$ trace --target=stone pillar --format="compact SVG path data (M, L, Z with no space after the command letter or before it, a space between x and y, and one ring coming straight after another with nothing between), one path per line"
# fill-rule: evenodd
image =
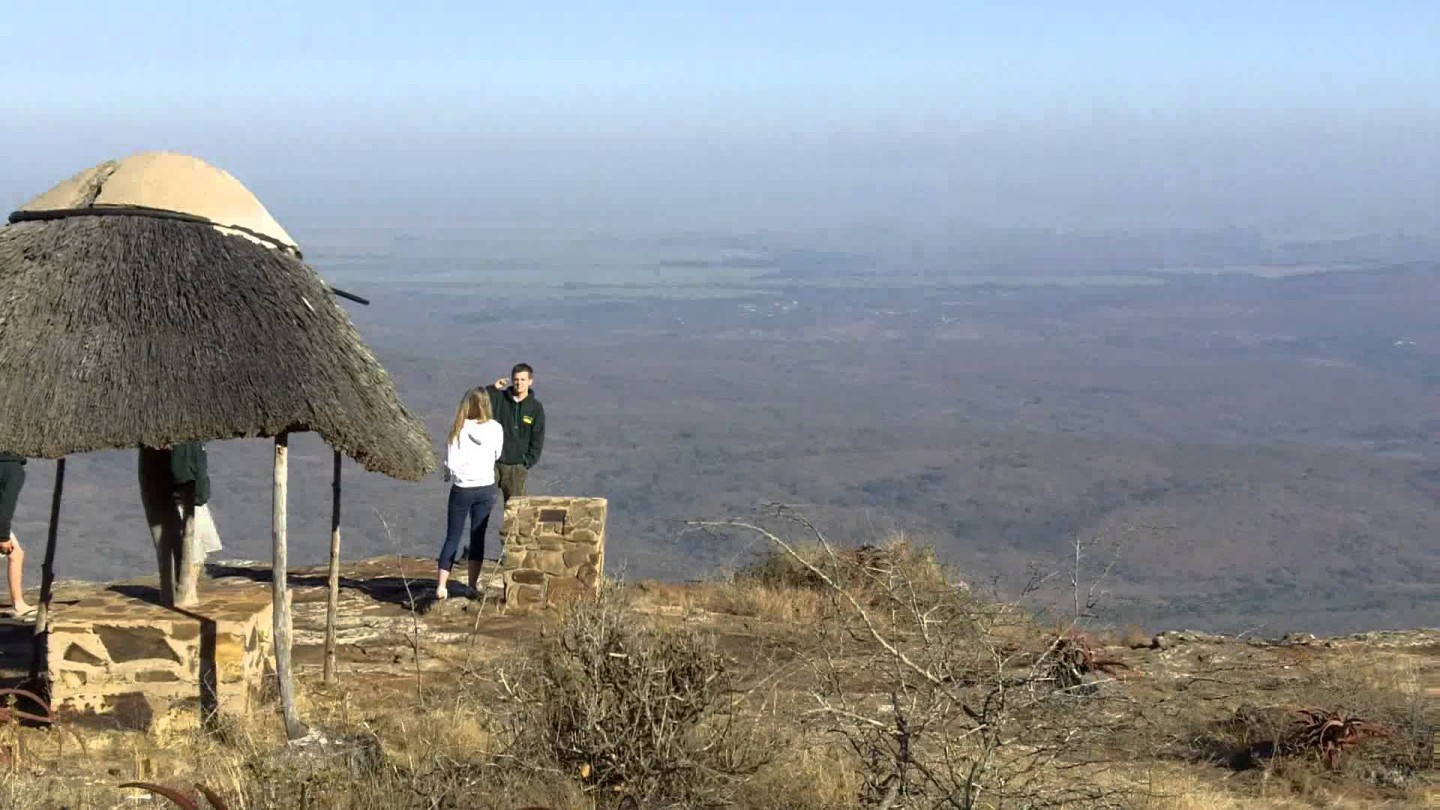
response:
M501 560L506 604L510 606L541 605L572 599L585 594L598 594L604 567L605 530L608 502L603 498L531 496L511 498L505 505L504 550Z

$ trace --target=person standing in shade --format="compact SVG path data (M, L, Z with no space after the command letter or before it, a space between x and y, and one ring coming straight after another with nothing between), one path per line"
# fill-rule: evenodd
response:
M500 425L493 418L491 398L479 388L467 391L459 406L448 438L444 478L452 483L448 496L446 533L437 564L436 599L448 599L448 582L453 565L459 553L462 534L468 517L470 524L469 584L472 590L476 588L483 559L484 540L493 507L498 495L495 479L496 464L501 455L504 435Z
M141 447L138 455L142 502L156 548L162 594L170 594L185 604L194 604L196 599L195 586L206 555L221 550L221 544L209 508L211 489L206 448L200 441L180 442L170 448ZM189 571L181 571L182 545L186 540L186 521L193 517L194 522Z
M20 492L24 485L26 474L24 457L9 453L0 453L0 553L7 557L7 582L12 603L13 614L17 618L23 618L35 612L35 608L24 600L22 587L24 552L12 531L12 522Z
M534 374L532 367L524 362L513 366L510 378L501 378L488 390L496 419L501 425L504 432L504 448L497 466L497 476L503 499L508 502L510 498L524 495L528 471L538 463L543 449L545 434L545 411L533 390Z
M172 448L171 461L171 473L174 490L175 508L183 521L185 504L193 500L196 523L192 558L198 566L202 564L208 554L220 551L222 547L210 508L212 491L208 465L208 455L204 443L191 441L178 444Z

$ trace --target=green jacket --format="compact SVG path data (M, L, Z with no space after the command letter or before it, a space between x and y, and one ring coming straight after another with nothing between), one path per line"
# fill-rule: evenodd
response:
M177 486L193 482L195 489L195 505L199 506L207 504L210 497L210 479L208 473L208 459L204 444L199 442L183 442L171 448L171 471L173 484Z
M536 465L540 459L545 437L545 416L544 409L532 387L525 400L517 403L511 398L509 389L502 391L491 386L485 386L490 396L494 417L502 426L504 442L498 463L504 464L521 465L528 469Z

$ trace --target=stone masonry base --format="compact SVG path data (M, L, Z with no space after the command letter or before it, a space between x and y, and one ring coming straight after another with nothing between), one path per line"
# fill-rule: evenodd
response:
M605 535L608 501L602 498L541 496L514 497L506 503L503 529L504 551L501 560L506 606L544 605L598 592L604 567Z
M268 674L273 674L272 598L269 586L263 583L202 581L200 606L176 610L157 605L155 588L137 584L69 584L57 589L46 655L54 708L59 716L129 729L146 730L197 725L203 716L213 712L246 713Z

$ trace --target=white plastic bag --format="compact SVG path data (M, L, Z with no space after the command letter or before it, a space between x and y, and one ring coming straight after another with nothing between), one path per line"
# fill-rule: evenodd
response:
M194 544L192 550L192 559L198 563L204 560L206 556L222 550L222 544L209 505L196 505L194 512L195 523Z

